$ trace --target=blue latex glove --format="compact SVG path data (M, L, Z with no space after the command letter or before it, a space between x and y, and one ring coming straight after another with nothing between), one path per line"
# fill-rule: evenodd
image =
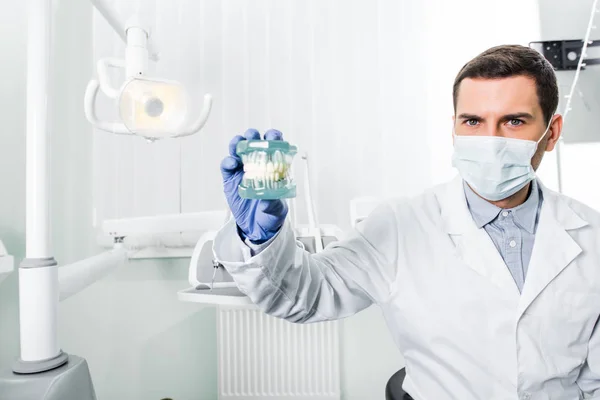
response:
M238 193L238 187L243 177L243 164L240 157L236 153L237 144L243 140L261 140L260 133L254 129L248 129L243 136L234 136L229 145L229 155L221 163L221 170L225 196L238 227L238 232L243 239L248 238L253 244L261 244L274 237L284 223L288 210L287 204L281 200L258 200L241 198ZM264 140L284 140L281 132L274 130L268 130L264 136Z

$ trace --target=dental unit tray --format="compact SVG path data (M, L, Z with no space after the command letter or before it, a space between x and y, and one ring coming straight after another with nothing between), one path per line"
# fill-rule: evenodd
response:
M216 232L209 232L204 234L198 242L190 261L188 276L191 287L178 292L178 299L181 301L205 304L244 307L255 307L250 299L238 289L230 274L221 266L215 266L213 259L212 247ZM318 249L314 233L307 227L301 227L295 230L297 245L312 253L317 253ZM339 228L333 225L321 225L320 230L321 244L320 249L340 239L343 233ZM214 284L212 282L213 274L215 274Z
M244 164L244 177L238 188L239 195L243 198L252 199L277 199L292 198L296 196L296 185L290 175L290 170L293 159L297 152L297 148L285 141L273 140L242 140L237 145L236 152Z

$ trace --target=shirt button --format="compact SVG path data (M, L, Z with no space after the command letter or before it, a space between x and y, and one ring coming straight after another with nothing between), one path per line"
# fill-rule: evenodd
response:
M503 211L502 214L503 217L507 217L509 213L508 211Z
M515 240L511 240L509 243L509 245L512 249L513 248L516 246L516 242Z

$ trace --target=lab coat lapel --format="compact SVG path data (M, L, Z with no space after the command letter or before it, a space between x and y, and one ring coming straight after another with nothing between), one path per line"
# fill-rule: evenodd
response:
M581 248L571 236L568 231L580 228L588 224L573 211L564 198L544 187L538 179L538 183L542 189L543 200L531 258L519 305L519 317L523 313L550 282L556 277L582 252Z
M450 234L456 244L460 256L466 265L479 274L485 277L494 285L506 292L509 296L518 298L520 293L509 270L485 229L477 227L467 206L462 179L458 177L449 183L439 196L441 207L442 218L444 222L446 231Z

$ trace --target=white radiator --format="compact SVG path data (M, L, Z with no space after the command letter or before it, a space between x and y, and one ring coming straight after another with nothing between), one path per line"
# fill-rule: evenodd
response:
M219 400L270 399L287 398L297 400L340 400L339 331L339 322L330 322L310 324L294 324L268 316L255 309L237 309L220 307L217 313L218 336L219 384Z

